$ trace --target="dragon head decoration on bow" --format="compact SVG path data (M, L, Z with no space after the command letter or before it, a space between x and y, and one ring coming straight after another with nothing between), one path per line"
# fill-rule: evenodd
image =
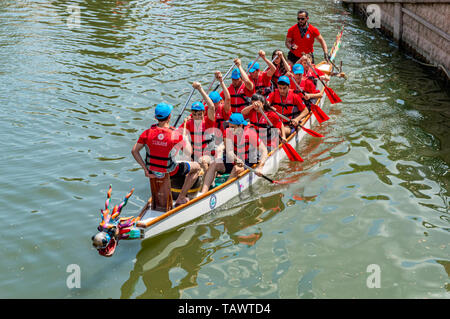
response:
M119 218L119 216L123 208L127 203L134 190L134 188L128 193L120 205L115 205L111 211L109 207L111 197L112 188L110 185L107 194L107 199L105 203L105 209L101 210L102 220L98 227L99 233L93 236L92 237L93 246L96 248L100 255L107 257L111 257L114 253L119 240L124 239L131 239L140 238L141 236L140 230L135 227L138 218L131 217Z

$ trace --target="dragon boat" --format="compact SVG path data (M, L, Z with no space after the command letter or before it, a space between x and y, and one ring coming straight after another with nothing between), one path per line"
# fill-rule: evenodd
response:
M190 199L187 203L173 208L172 202L167 209L155 209L155 198L150 197L137 217L120 217L121 211L134 191L127 194L123 202L110 210L109 205L111 194L111 187L109 188L105 207L102 211L102 221L98 227L99 233L92 237L93 245L102 256L111 257L114 253L120 239L145 239L154 237L190 222L221 207L257 183L263 178L255 174L252 169L246 169L234 178L218 184L207 192L198 196L194 193L190 194ZM281 144L268 153L268 157L262 169L263 175L275 173L278 169L279 165L287 156ZM341 45L344 27L342 27L330 52L330 60L321 62L315 67L328 75L333 73L334 68L340 69L333 62ZM302 140L306 134L305 130L296 130L287 138L287 142L295 148ZM311 111L308 116L302 121L301 126L310 130L318 121ZM327 95L323 94L321 98L316 101L316 105L322 109ZM324 93L327 88L319 81L316 87ZM179 191L172 188L172 192ZM342 65L340 71L342 72Z

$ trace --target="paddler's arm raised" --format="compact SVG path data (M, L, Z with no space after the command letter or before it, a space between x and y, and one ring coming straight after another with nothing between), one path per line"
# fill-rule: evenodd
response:
M192 86L199 91L202 96L208 107L208 110L207 115L210 121L215 121L215 108L214 104L203 88L199 82L193 82Z
M329 59L328 51L326 42L322 36L321 34L315 39L317 39L321 46L323 50L325 59L326 60L328 61Z
M253 91L254 87L253 83L249 78L247 74L243 69L242 67L241 60L238 58L234 59L234 61L235 64L238 68L240 72L241 76L241 78L243 81L247 90L252 91Z
M258 53L260 57L264 60L267 65L268 65L269 69L267 72L267 75L270 79L276 71L276 67L271 61L266 58L266 55L264 51L262 50L261 49Z
M224 96L224 111L227 115L231 110L231 96L223 80L223 77L221 72L220 71L216 71L215 74L216 78L218 81L222 89Z
M282 51L280 50L279 49L276 53L280 58L282 64L283 62L284 67L286 71L290 71L291 70L291 66L290 65L286 60Z
M145 173L145 176L150 178L151 177L155 177L155 175L150 173L150 172L146 166L145 163L140 154L140 150L144 147L144 145L139 143L136 143L133 147L131 151L132 156L133 156L136 161L143 169Z

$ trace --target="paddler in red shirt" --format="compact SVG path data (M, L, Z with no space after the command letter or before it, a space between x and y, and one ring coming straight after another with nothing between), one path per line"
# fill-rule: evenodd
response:
M222 73L216 70L215 75L223 91L222 91L224 98L216 91L209 92L209 97L214 104L215 112L215 127L219 129L222 133L223 137L226 129L225 124L228 120L231 114L231 97L229 92L224 83ZM208 106L206 106L207 112L208 110Z
M290 90L290 79L286 76L281 76L278 80L278 87L275 91L271 93L267 99L271 106L275 108L278 113L282 114L291 119L289 122L283 120L285 134L288 136L291 132L289 125L290 123L295 127L308 115L309 111L305 105L302 100L302 94L295 94L291 88Z
M274 64L266 58L266 54L262 49L258 53L260 57L264 60L268 67L267 71L260 71L260 67L258 62L253 62L253 61L248 64L250 79L254 85L254 93L260 94L264 96L268 96L268 95L272 90L271 85L271 81L272 77L277 70Z
M314 84L316 84L317 80L317 75L319 75L320 79L323 81L329 81L330 77L320 70L313 64L312 60L312 56L309 54L305 54L300 58L296 64L300 64L303 66L304 70L304 76L308 78L313 80ZM314 68L314 72L313 69L312 71L309 65L310 65Z
M249 105L250 99L253 94L254 86L252 82L242 67L240 58L235 58L234 63L236 64L237 68L233 70L231 76L232 82L228 89L231 99L231 113L240 113L245 106ZM223 91L221 95L223 99L224 97Z
M296 63L303 53L310 53L312 56L312 60L314 63L314 40L317 39L322 47L324 54L325 60L328 61L329 59L328 51L326 43L322 36L317 28L312 25L308 23L309 18L307 10L298 10L297 17L298 23L289 28L287 34L285 42L286 47L290 50L288 55L288 59L292 65Z
M207 192L215 178L217 172L224 174L230 174L228 180L235 177L245 169L244 163L248 166L252 167L255 163L259 163L255 169L255 173L260 176L263 167L268 157L268 152L266 147L259 137L257 132L253 126L248 124L241 113L233 113L230 117L225 139L225 152L222 161L216 161L211 164L205 176L203 185L200 194Z
M242 115L249 120L250 124L254 126L258 132L259 137L267 147L269 151L278 146L280 140L279 137L281 134L281 140L284 144L286 142L285 133L282 122L277 114L272 110L269 102L265 98L265 97L259 94L254 94L252 97L252 104L242 110Z
M144 170L146 178L163 178L167 172L172 176L180 176L185 178L183 186L175 204L177 206L190 201L186 196L188 191L197 179L200 169L199 163L193 162L181 162L177 163L174 158L177 152L186 147L188 152L192 152L189 142L180 133L170 126L171 113L174 106L164 103L159 103L155 109L155 117L159 123L153 125L142 133L137 142L133 147L131 152L136 161ZM140 151L145 147L146 149L146 162L141 158Z

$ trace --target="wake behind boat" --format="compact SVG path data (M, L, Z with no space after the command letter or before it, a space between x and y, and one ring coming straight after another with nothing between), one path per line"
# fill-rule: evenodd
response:
M141 239L152 238L189 222L218 208L254 185L262 179L271 182L275 182L266 176L274 173L278 170L280 162L290 156L286 149L287 145L295 149L316 123L319 116L312 110L300 124L298 129L286 138L286 145L281 143L269 152L266 161L258 175L252 167L248 167L236 176L224 182L220 181L220 177L216 178L216 182L210 190L200 195L196 194L199 188L198 182L191 187L190 200L186 203L175 207L175 201L172 202L172 196L163 192L162 196L170 199L170 203L163 203L167 209L161 208L158 197L160 195L159 189L152 185L152 195L154 190L158 196L151 196L137 217L119 218L121 211L132 192L127 195L124 201L118 207L117 205L110 211L108 207L111 194L111 187L108 193L108 197L102 215L102 222L98 228L99 233L92 238L94 246L102 256L112 256L120 239ZM316 69L328 75L332 74L336 67L342 74L342 68L337 68L333 62L340 47L342 39L343 27L342 27L330 52L329 61L323 61L316 65ZM321 111L325 101L325 95L329 98L331 103L330 88L322 81L317 81L317 89L321 91L323 97L318 99L315 106ZM180 190L172 189L172 192Z

